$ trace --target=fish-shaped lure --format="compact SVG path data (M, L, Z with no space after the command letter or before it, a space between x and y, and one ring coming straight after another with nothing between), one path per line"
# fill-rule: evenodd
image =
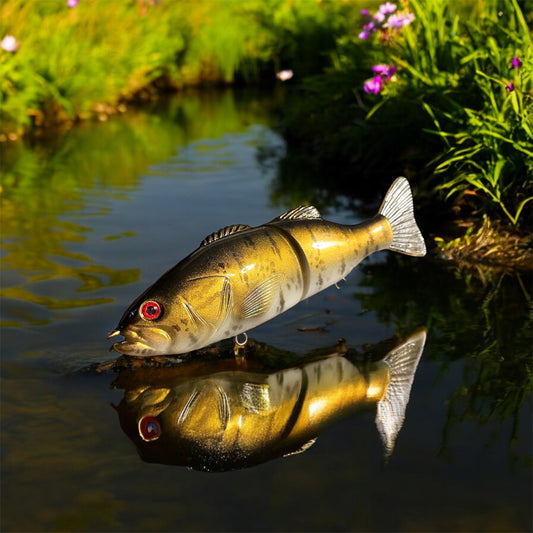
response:
M298 207L261 226L253 227L242 225L228 226L206 237L197 249L167 272L133 302L122 317L117 327L107 338L123 335L126 339L114 344L113 348L124 355L149 356L185 353L245 332L271 319L305 299L340 281L363 259L374 252L387 249L414 256L423 256L426 252L425 243L414 218L412 194L408 181L400 176L391 185L376 216L360 224L344 225L324 220L316 208L309 206Z
M215 364L211 370L195 375L192 362L184 363L178 374L166 369L137 370L124 378L119 375L117 387L125 389L124 397L116 408L122 429L133 441L144 461L186 466L200 470L217 471L249 467L273 459L306 451L325 428L360 409L376 405L376 424L383 443L385 456L390 456L403 423L414 377L425 344L426 332L422 330L408 338L379 361L354 363L345 356L334 352L330 355L276 371L246 370L235 360L226 361L227 369Z

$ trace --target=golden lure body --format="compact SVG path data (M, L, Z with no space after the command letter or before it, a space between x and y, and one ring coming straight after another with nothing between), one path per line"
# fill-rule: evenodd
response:
M147 380L142 380L143 370L134 371L131 382L124 380L125 395L117 408L121 426L137 447L142 458L146 461L180 465L211 471L242 468L307 450L326 427L364 407L376 405L376 423L387 457L392 453L398 433L402 427L414 377L425 343L426 331L420 331L392 350L380 361L355 364L342 355L334 353L324 358L269 373L241 369L243 365L233 360L233 369L214 370L198 375L187 373L191 364L184 363L179 373L171 373L167 367L156 373L151 369L146 370Z
M185 353L247 331L267 321L312 295L340 281L365 257L380 250L389 249L419 257L426 254L424 241L414 219L411 189L405 178L398 178L391 186L376 216L360 224L344 225L324 220L313 206L303 206L292 210L257 228L241 225L228 226L208 236L196 250L166 273L134 301L124 314L118 326L109 336L123 335L126 340L113 344L114 350L127 355L146 356Z

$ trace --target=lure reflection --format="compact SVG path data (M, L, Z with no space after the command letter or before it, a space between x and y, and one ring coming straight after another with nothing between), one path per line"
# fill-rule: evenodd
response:
M135 443L142 459L148 462L182 465L205 471L220 471L248 467L276 458L302 452L310 447L325 427L363 406L377 403L376 425L383 443L386 457L392 453L398 433L402 426L415 372L425 344L426 334L423 330L413 335L377 362L353 363L344 355L337 353L296 366L269 373L261 372L256 369L239 370L239 363L235 361L214 361L209 372L182 364L175 372L150 370L136 371L121 385L119 375L117 387L125 388L124 398L117 408L122 429Z

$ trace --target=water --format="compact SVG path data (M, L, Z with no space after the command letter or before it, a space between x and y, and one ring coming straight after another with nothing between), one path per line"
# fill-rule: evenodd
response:
M405 419L391 457L385 462L372 402L321 430L316 443L302 453L223 473L206 473L179 466L142 461L132 440L121 427L116 406L125 401L128 379L149 388L156 379L170 380L165 368L157 374L82 371L88 366L113 360L106 337L130 302L153 280L196 247L205 236L220 227L233 223L260 224L293 207L290 194L281 194L277 160L290 160L280 136L273 131L272 95L224 92L187 94L153 109L134 113L102 123L86 123L58 138L4 152L2 184L2 531L482 531L531 531L531 333L527 305L532 283L529 275L495 275L485 283L430 258L409 258L383 252L366 260L338 288L332 287L249 333L252 338L285 351L277 367L294 365L313 349L332 347L341 336L361 355L372 345L393 337L397 345L421 328L427 328L427 340L413 383ZM320 206L327 217L338 222L358 221L351 198L336 197ZM329 195L303 188L296 192L299 202ZM216 363L207 363L203 372L215 371Z

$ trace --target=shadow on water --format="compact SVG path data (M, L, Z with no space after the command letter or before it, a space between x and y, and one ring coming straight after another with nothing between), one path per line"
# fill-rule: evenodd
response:
M512 462L517 459L513 454L513 449L520 437L520 422L524 414L531 409L531 396L533 381L533 367L531 357L531 309L532 279L528 273L495 273L486 280L458 269L444 268L436 262L421 264L408 264L403 257L390 254L383 263L362 266L365 277L360 284L361 289L355 295L366 311L375 311L381 323L393 325L402 333L423 321L428 325L431 337L431 350L426 356L441 365L441 373L445 374L456 361L464 361L461 383L449 394L446 424L443 429L442 452L449 452L449 442L462 422L474 421L481 426L495 420L501 424L510 420L509 446ZM396 298L390 299L391 291L395 291Z
M110 390L110 374L80 373L78 369L108 359L106 336L133 298L212 232L230 223L261 224L300 202L317 201L333 221L361 221L361 199L338 195L317 182L309 189L304 165L287 166L280 181L276 164L286 148L272 128L272 96L222 91L187 95L102 123L85 123L58 138L3 149L1 196L2 312L2 531L160 531L261 530L358 531L473 530L526 531L531 529L531 278L526 274L496 274L483 280L432 258L409 258L386 252L365 260L337 289L332 287L248 333L263 343L283 348L245 363L185 363L178 368L121 370ZM385 466L372 415L391 390L389 352L421 327L427 328L427 340L411 391L407 415L390 459ZM145 460L178 463L209 470L240 469L216 476L140 461L124 433L130 436ZM359 350L338 354L338 348L312 354L316 346L333 346L340 337ZM366 345L395 335L394 344L369 357ZM319 443L286 460L269 460L303 448L319 434ZM311 411L317 414L316 425L298 426ZM187 437L201 426L202 448ZM181 418L182 433L167 428L175 417ZM270 430L259 435L263 420ZM175 457L178 444L184 455Z

